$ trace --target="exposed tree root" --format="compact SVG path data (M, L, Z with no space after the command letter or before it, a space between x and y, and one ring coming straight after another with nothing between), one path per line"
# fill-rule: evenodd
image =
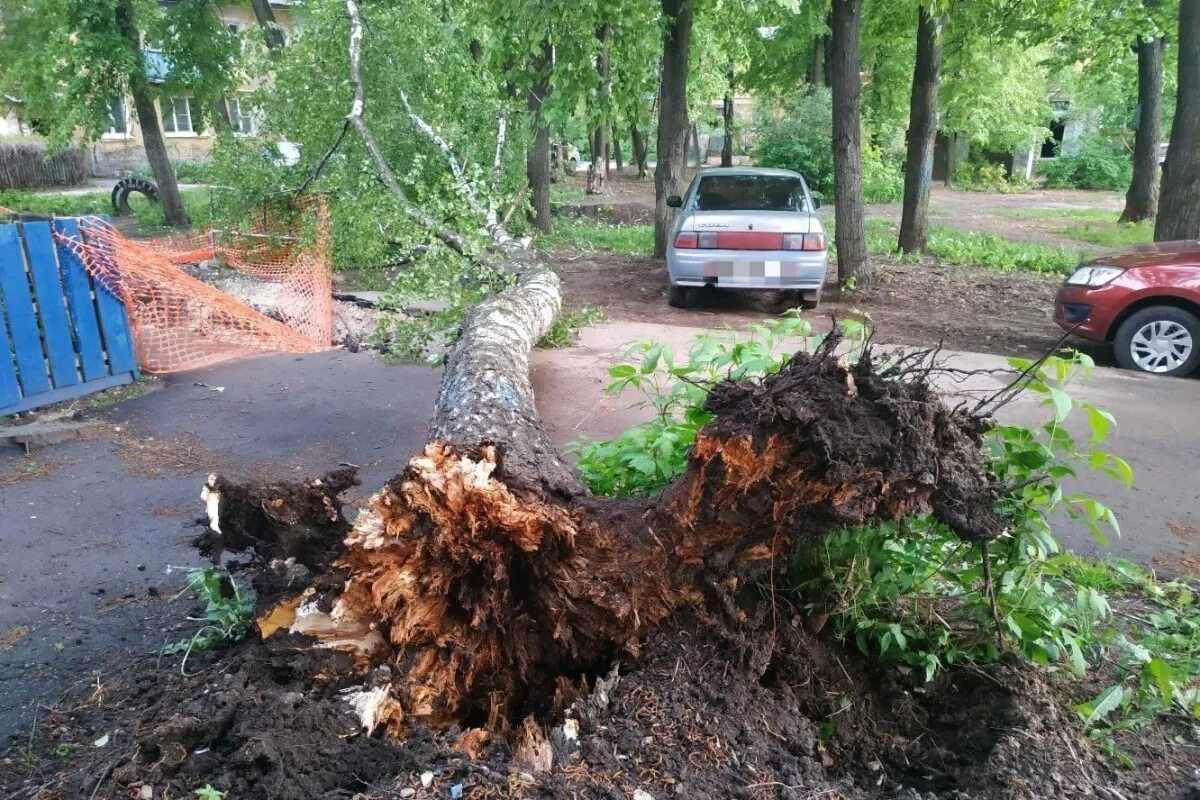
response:
M510 470L500 444L465 447L434 441L379 493L357 520L334 567L337 579L274 612L269 628L283 627L362 652L363 663L390 668L354 702L366 725L404 736L415 722L443 729L457 724L505 734L528 713L550 709L557 680L599 671L619 654L637 655L644 639L683 606L702 611L775 563L784 563L796 542L846 524L933 512L967 539L989 539L1003 530L980 441L981 421L945 407L921 377L882 378L869 353L851 367L828 350L798 355L778 373L757 382L727 382L713 388L708 405L716 419L700 433L686 471L657 498L642 500L599 499L580 492L567 497L541 488L558 482L532 480L526 458ZM314 485L304 484L294 507L328 514L308 500ZM257 502L264 492L244 489L242 496ZM305 562L317 570L325 560L309 556ZM736 626L737 605L723 605Z

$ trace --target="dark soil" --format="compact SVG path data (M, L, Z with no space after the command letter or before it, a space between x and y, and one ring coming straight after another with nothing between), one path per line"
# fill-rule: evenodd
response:
M251 639L222 654L191 659L197 673L184 677L169 660L134 663L104 686L80 685L38 726L27 750L3 758L0 791L5 798L128 798L150 785L154 797L181 798L208 784L239 799L328 800L335 798L446 798L460 785L464 798L630 798L637 789L655 798L902 798L914 800L1009 800L1017 798L1187 798L1190 775L1162 758L1135 771L1115 771L1088 745L1049 674L1016 665L955 669L928 686L888 668L871 667L840 645L808 634L794 614L780 620L776 646L766 671L755 669L742 641L691 618L650 639L639 663L624 663L606 704L578 704L579 740L551 771L531 775L511 766L511 752L501 743L472 758L454 748L459 731L417 733L401 743L363 736L339 693L353 671L343 655ZM435 776L427 789L419 779L426 770Z
M845 295L839 291L835 265L831 265L821 306L807 316L826 325L828 317L864 312L871 316L881 342L926 346L943 340L946 348L1009 355L1041 354L1054 344L1063 332L1052 322L1053 300L1061 277L1024 272L1004 273L981 267L947 265L931 257L914 264L882 256L871 256L877 275L876 284ZM563 282L567 304L601 306L609 318L703 327L778 314L782 310L777 293L736 292L712 293L695 309L674 309L666 305L666 263L648 258L595 253L561 252L553 260ZM938 224L997 233L1016 239L1063 247L1063 241L1037 227L1046 221L1011 217L1013 210L1036 208L1086 208L1115 203L1111 193L1046 191L1009 195L939 190L932 212ZM614 172L606 195L590 196L555 207L558 214L591 218L615 224L653 224L654 186ZM868 216L898 217L898 205L868 205ZM1087 245L1072 242L1080 250Z
M1060 278L1023 272L1001 273L983 268L945 265L933 259L908 264L875 256L877 280L871 287L843 295L837 289L836 268L832 266L820 308L805 313L817 326L828 327L828 318L867 313L873 321L879 342L924 346L941 341L947 349L1014 355L1043 353L1057 342L1063 333L1052 321L1053 300ZM569 305L602 307L609 318L708 328L726 322L732 325L777 314L783 309L777 292L711 292L693 309L673 309L666 304L667 275L665 262L643 257L592 254L558 253L553 263L563 280L564 299Z

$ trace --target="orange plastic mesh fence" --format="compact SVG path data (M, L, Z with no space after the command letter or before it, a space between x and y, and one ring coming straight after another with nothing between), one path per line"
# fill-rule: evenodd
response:
M124 302L132 325L139 366L147 372L164 373L193 369L236 358L272 352L316 352L332 346L332 273L329 254L329 225L326 205L318 198L301 210L315 217L316 235L302 246L299 224L281 225L266 217L255 222L251 233L213 230L207 233L145 241L130 240L101 218L86 217L79 220L82 236L61 237L81 259L89 273ZM214 260L245 283L256 304L268 310L265 314L230 294L193 277L179 265Z

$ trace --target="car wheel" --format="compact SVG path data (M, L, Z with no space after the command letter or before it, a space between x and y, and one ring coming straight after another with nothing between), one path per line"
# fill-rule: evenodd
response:
M1182 377L1192 373L1200 362L1200 322L1194 314L1174 306L1155 306L1138 311L1122 323L1115 338L1115 354L1118 362L1123 368L1166 376Z
M692 308L695 304L695 296L693 290L689 287L671 285L668 289L667 296L667 301L669 306L677 308Z

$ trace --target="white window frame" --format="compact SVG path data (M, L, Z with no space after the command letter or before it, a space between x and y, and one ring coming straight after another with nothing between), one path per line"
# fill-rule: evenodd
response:
M229 115L229 120L235 136L251 138L258 135L258 122L256 110L252 107L246 108L243 104L249 105L248 100L249 94L241 93L228 98L226 102ZM250 121L250 130L246 131L241 128L240 123L242 119Z
M159 101L160 113L164 136L175 138L194 138L202 135L195 128L196 120L191 106L192 96L180 95L172 97L162 96ZM187 106L187 112L188 130L179 131L179 118L176 112L176 102L183 100ZM170 126L173 130L168 130L168 120L170 120Z
M120 102L123 116L123 131L119 131L110 126L101 136L102 140L117 141L124 141L132 138L130 127L131 122L128 101L124 96L119 96L113 99Z

